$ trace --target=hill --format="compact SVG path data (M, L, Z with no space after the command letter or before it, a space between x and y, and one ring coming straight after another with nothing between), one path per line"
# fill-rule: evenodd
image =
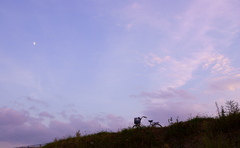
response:
M158 128L152 127L130 128L124 129L118 132L101 132L91 135L81 136L79 131L76 133L76 137L70 137L65 139L57 140L44 146L44 148L109 148L121 148L125 147L134 148L157 148L161 147L166 148L182 148L180 147L189 148L203 148L207 147L220 148L240 148L240 114L238 113L236 114L230 114L226 116L222 116L218 118L206 117L201 117L197 116L187 121L183 122L174 123L166 127Z

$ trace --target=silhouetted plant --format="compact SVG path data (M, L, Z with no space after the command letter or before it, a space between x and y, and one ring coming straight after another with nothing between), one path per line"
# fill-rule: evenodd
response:
M80 130L78 130L75 135L77 137L81 137L81 135Z
M227 113L228 115L235 114L239 113L239 107L238 103L232 100L226 102L226 107Z
M225 117L225 113L226 113L223 106L221 106L221 117Z
M169 125L172 125L173 123L173 121L172 117L169 119L168 120Z

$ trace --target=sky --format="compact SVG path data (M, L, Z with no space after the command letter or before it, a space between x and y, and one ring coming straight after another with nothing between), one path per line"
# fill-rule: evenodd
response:
M148 117L142 121L144 125L149 125L147 119L152 119L159 122L164 126L168 126L168 119L172 117L175 122L177 116L181 122L197 115L215 117L217 113L215 102L219 105L224 105L226 101L232 100L240 102L240 4L240 0L171 0L80 0L0 0L0 137L0 148L38 144L52 142L55 138L59 139L74 135L79 129L82 135L105 131L118 131L124 128L133 127L133 118L144 115Z

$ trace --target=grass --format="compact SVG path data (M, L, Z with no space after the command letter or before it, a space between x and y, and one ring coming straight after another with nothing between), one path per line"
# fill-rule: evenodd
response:
M118 148L126 147L129 148L157 148L161 147L166 148L193 148L191 147L200 148L236 148L240 147L240 114L229 115L223 118L219 118L201 117L197 116L184 122L173 123L173 124L163 128L145 127L133 129L129 128L124 129L118 132L108 132L104 131L94 134L83 136L70 137L63 139L57 140L44 146L44 148L113 148L111 147Z
M114 148L140 148L138 147L145 148L198 148L240 148L240 112L232 114L231 113L216 118L203 116L197 116L186 121L173 123L168 126L160 128L151 127L131 128L122 129L121 131L117 132L110 132L104 131L94 134L83 136L81 136L80 131L76 132L76 136L63 139L57 140L44 146L44 148Z

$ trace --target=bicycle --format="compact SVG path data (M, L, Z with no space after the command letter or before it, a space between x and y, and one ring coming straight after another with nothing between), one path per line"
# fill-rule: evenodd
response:
M162 127L161 123L160 125L159 122L153 122L153 120L147 120L151 123L150 124L149 126L154 127Z
M143 123L142 125L141 122L142 118L148 118L145 116L141 116L143 117L138 117L134 118L134 123L133 128L135 128L144 127ZM159 122L153 122L153 120L148 120L150 123L149 127L162 127L161 123L160 125Z
M145 116L141 116L143 117L138 117L134 118L134 124L136 125L133 125L133 129L134 128L144 127L143 126L141 123L142 118L148 118Z

